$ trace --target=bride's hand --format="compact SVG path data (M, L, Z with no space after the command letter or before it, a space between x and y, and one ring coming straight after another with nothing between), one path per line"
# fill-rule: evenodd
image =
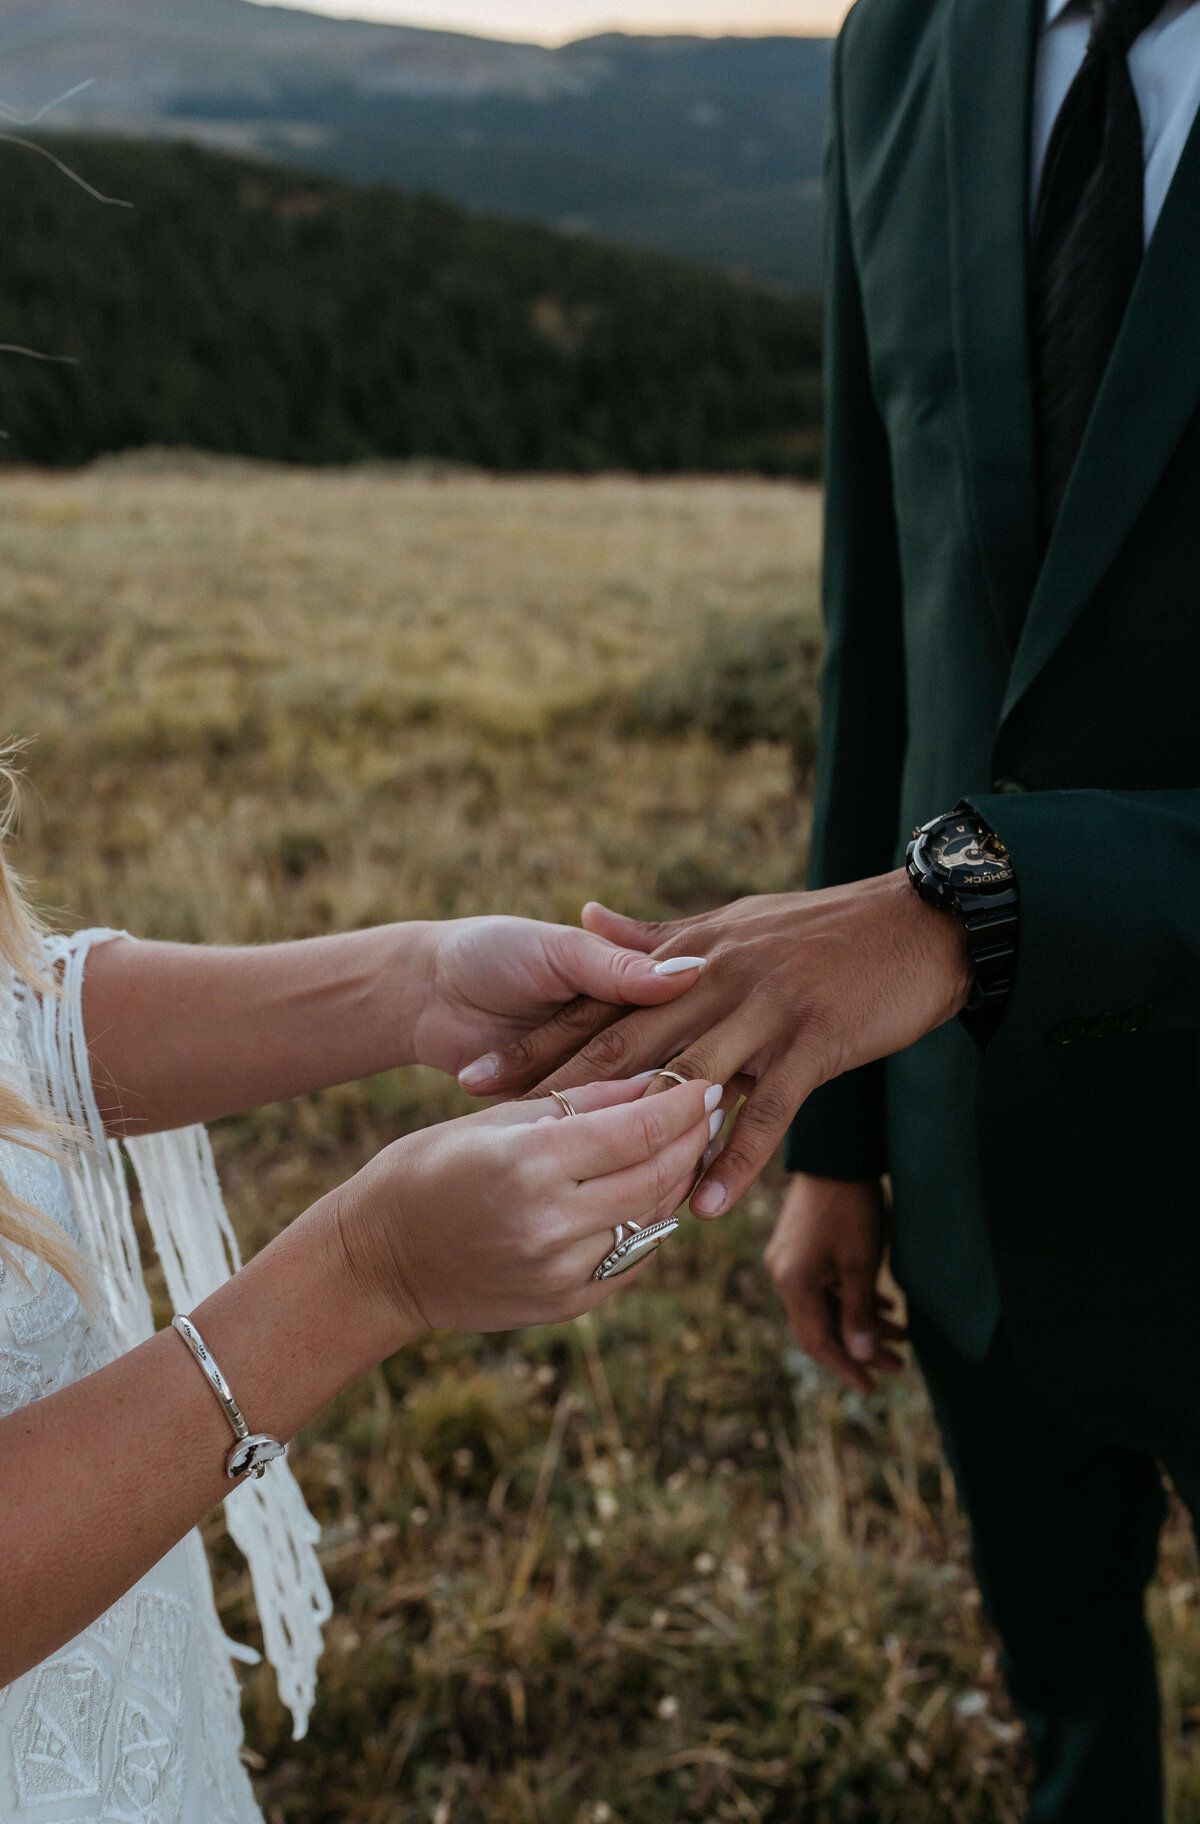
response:
M466 1086L476 1095L488 1095L488 1054L524 1037L556 1015L556 1025L570 1029L570 1004L580 996L618 1008L660 1006L696 983L705 960L673 957L664 973L662 962L635 949L620 947L581 929L493 915L428 926L428 966L411 1036L418 1060L454 1075L474 1059L479 1061Z
M612 1293L617 1282L598 1282L591 1276L612 1247L617 1223L646 1225L671 1215L686 1199L710 1136L711 1113L720 1097L701 1080L644 1101L645 1080L592 1086L572 1092L573 1119L553 1100L508 1105L409 1135L386 1149L328 1202L337 1248L365 1326L370 1326L380 1358L425 1329L502 1330L565 1320L583 1314Z

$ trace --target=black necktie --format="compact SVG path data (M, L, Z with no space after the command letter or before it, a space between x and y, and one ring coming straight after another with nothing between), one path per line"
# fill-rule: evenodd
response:
M1030 266L1030 326L1039 502L1043 542L1049 537L1139 270L1144 250L1144 165L1142 121L1126 58L1131 45L1161 10L1166 0L1090 0L1091 30L1086 58L1062 106L1051 135L1036 206Z

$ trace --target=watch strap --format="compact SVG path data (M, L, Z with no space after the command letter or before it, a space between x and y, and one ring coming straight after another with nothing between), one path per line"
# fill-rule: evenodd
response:
M1018 894L1015 887L984 902L956 894L955 910L964 930L967 949L975 976L975 989L966 1016L970 1020L983 1020L992 1025L999 1018L1011 992L1015 975L1019 926Z

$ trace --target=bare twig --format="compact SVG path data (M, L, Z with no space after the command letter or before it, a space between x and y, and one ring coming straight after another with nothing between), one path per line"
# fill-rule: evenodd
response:
M550 1433L544 1450L534 1491L526 1521L525 1533L505 1605L505 1616L511 1615L522 1599L531 1579L544 1543L544 1521L551 1489L560 1458L567 1425L575 1405L573 1394L568 1390L561 1395L553 1416Z
M132 209L134 204L125 200L107 196L95 188L45 146L17 135L0 131L0 143L7 143L32 152L46 159L64 175L98 202L104 205Z
M16 344L0 343L0 354L10 354L44 362L72 365L79 365L79 358L67 355L54 355Z
M589 1312L576 1319L574 1327L580 1336L593 1391L609 1451L619 1472L624 1474L623 1441L618 1418L602 1357L596 1343L595 1328Z
M95 78L90 78L76 84L72 87L44 105L31 115L23 116L16 110L0 101L0 118L15 126L28 127L36 125L55 109L78 94L95 85Z
M0 131L0 141L34 153L46 159L62 174L100 204L132 209L132 202L107 196L89 183L47 147L18 135ZM93 85L95 79L89 78L77 84L45 104L31 116L23 117L6 104L0 102L0 118L14 125L33 126L46 117L51 111ZM9 354L41 362L65 365L80 365L77 357L47 353L18 344L0 343L0 354ZM0 429L0 440L11 441L11 434Z

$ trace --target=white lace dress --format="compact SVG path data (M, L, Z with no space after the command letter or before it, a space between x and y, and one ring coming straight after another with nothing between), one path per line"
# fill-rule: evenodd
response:
M229 1658L256 1656L231 1645L220 1630L201 1538L193 1531L84 1633L0 1692L0 1824L262 1824L239 1754L242 1739L238 1691ZM21 1256L29 1281L0 1265L0 1416L10 1413L95 1371L151 1332L150 1311L139 1276L121 1159L104 1143L86 1075L79 997L87 949L112 933L89 933L50 949L65 978L62 1002L44 1006L13 981L0 979L0 1069L20 1072L24 1086L41 1081L58 1110L89 1136L64 1164L0 1140L0 1171L11 1189L60 1223L91 1258L100 1287L90 1318L64 1280L31 1256ZM312 1549L316 1530L283 1463L258 1482L230 1496L229 1525L249 1559L267 1645L300 1733L304 1732L328 1598ZM176 1303L188 1310L237 1264L202 1129L132 1145L146 1208Z

